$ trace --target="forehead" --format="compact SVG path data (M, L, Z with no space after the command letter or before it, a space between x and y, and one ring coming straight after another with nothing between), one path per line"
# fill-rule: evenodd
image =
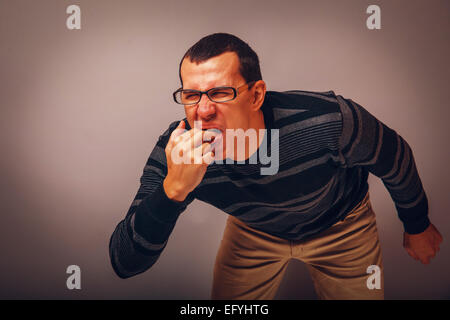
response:
M191 62L189 58L185 58L182 63L180 70L184 88L202 90L206 90L212 87L228 85L233 86L238 83L242 82L243 78L240 73L239 68L239 59L236 53L232 52L225 52L225 53L209 59L198 64L194 62Z

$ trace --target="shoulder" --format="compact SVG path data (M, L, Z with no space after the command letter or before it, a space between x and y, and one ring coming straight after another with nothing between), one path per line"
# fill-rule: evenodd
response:
M266 109L268 109L273 116L274 128L282 129L282 131L288 131L301 129L306 126L314 126L325 123L339 121L342 119L339 100L334 91L319 92L294 90L280 92L274 91L267 91L264 104Z
M336 95L334 91L318 92L311 91L293 90L287 91L266 91L266 98L269 104L276 108L310 108L332 107L339 103Z

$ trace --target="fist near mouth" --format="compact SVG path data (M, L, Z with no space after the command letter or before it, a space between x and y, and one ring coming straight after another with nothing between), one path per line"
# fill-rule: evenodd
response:
M207 129L203 130L196 128L187 131L185 128L185 122L181 121L178 126L172 133L165 149L168 171L163 183L164 190L168 198L179 202L184 201L188 194L194 190L201 182L206 172L207 168L215 159L215 152L213 144L216 145L221 139L221 135L217 133L218 130Z

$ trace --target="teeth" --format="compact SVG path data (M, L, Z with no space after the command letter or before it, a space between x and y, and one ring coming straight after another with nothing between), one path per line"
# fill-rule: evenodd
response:
M222 132L218 129L216 128L212 128L210 129L205 129L211 131L212 131L216 133L220 133Z
M201 130L205 132L207 131L216 133L214 135L210 135L212 136L207 138L205 137L203 137L203 141L207 142L212 143L214 142L216 137L221 136L222 134L221 130L220 130L216 128L212 128L208 129L203 129Z

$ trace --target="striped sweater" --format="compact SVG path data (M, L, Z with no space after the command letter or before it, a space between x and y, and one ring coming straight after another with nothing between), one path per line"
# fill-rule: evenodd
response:
M167 173L166 158L164 150L171 133L180 121L173 122L160 137L149 157L142 174L138 191L125 217L117 226L111 237L109 247L112 266L119 277L126 278L146 271L157 261L166 244L179 216L194 199L204 201L237 218L254 228L285 239L304 240L328 228L341 219L359 203L368 191L367 179L369 172L381 178L395 204L397 212L406 232L413 234L423 232L429 224L427 198L420 180L411 149L403 138L372 115L360 105L331 91L325 92L291 91L283 92L267 91L262 108L266 128L279 130L279 171L273 175L261 175L260 170L264 165L247 161L243 164L210 164L200 185L181 203L168 199L161 185ZM266 136L269 153L271 148L269 129Z

